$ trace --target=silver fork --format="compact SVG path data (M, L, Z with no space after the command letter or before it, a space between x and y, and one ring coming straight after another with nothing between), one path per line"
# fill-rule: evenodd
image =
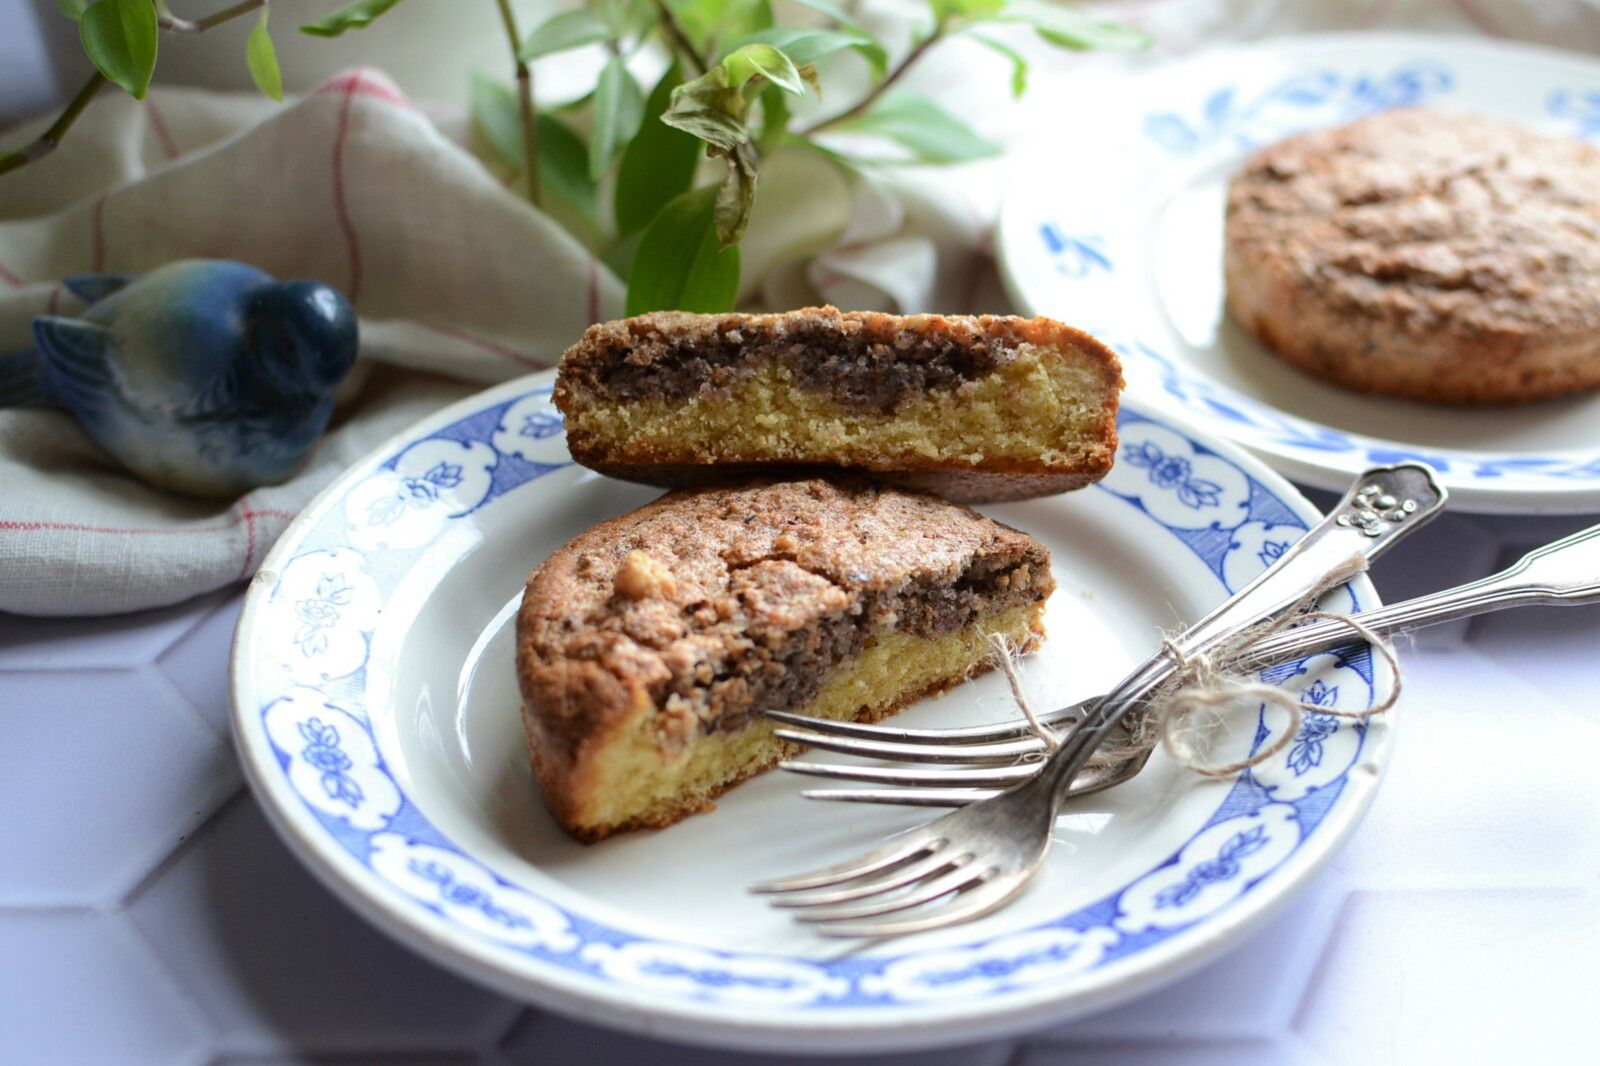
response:
M1035 776L987 799L963 807L855 859L807 875L753 886L755 891L779 894L778 905L799 908L799 919L816 924L823 935L846 937L885 937L929 930L977 918L1005 904L1026 886L1048 855L1056 813L1088 757L1127 711L1138 705L1137 694L1119 689L1092 710L1069 740L1043 764ZM1394 606L1391 622L1395 627L1474 615L1507 607L1540 603L1573 605L1600 602L1600 525L1534 550L1510 569L1476 582ZM1333 621L1286 631L1257 649L1264 662L1311 645L1307 634L1320 629L1321 647L1349 643L1349 630Z
M1600 526L1595 526L1534 550L1506 570L1474 582L1384 606L1357 616L1365 628L1380 636L1394 636L1438 624L1509 608L1533 605L1581 605L1600 599ZM808 798L919 806L952 807L990 798L1006 787L1033 777L1042 764L1035 761L1004 767L950 770L827 764L785 763L785 769L815 776L903 786L883 789L815 789L802 792ZM1263 640L1240 667L1249 672L1273 664L1361 643L1348 626L1333 619L1306 624ZM1135 776L1148 760L1149 754L1098 770L1088 782L1081 778L1070 787L1070 797L1108 789Z
M1334 509L1252 582L1223 602L1176 639L1179 650L1189 653L1225 631L1269 616L1295 600L1337 561L1358 553L1371 562L1440 512L1447 497L1428 467L1413 463L1367 470ZM791 727L776 729L775 736L817 748L877 759L981 765L1014 764L1023 759L1039 760L1047 749L1023 719L995 725L936 730L841 722L770 710L765 716ZM1098 699L1092 698L1041 717L1046 724L1059 727L1077 721ZM829 771L818 764L788 762L784 768L828 777ZM1124 684L1167 659L1160 655L1135 671Z
M967 806L855 862L802 877L752 886L757 892L794 893L783 904L808 908L805 920L825 923L836 936L873 936L915 931L975 917L1001 904L1024 885L1043 860L1056 807L1093 750L1122 719L1172 673L1173 661L1165 652L1155 654L1094 705L1071 736L1042 766L1040 773L991 798ZM1358 555L1371 557L1402 530L1430 519L1442 506L1446 495L1421 463L1372 469L1362 476L1329 515L1288 550L1269 569L1173 642L1184 656L1198 653L1248 626L1291 607L1311 587ZM927 915L863 921L930 903L959 890L958 900ZM1006 847L1008 841L1021 841L1021 849Z

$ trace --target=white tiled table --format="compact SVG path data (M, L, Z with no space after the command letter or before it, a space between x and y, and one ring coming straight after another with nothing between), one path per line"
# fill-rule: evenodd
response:
M184 606L115 619L55 621L0 616L0 1064L362 1063L780 1063L791 1059L700 1051L616 1034L509 1002L434 967L378 933L314 882L276 839L242 785L227 737L226 658L240 595L227 591ZM931 1066L1059 1066L1066 1063L1139 1064L1600 1062L1600 1028L1593 1019L1600 979L1600 708L1600 608L1509 613L1425 633L1409 654L1393 768L1367 821L1329 871L1267 929L1212 966L1129 1007L1020 1039L904 1058ZM1474 577L1590 520L1447 517L1377 566L1377 583L1387 599Z

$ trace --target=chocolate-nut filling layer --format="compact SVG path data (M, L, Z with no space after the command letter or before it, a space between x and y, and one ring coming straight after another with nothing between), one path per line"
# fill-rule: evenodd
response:
M839 329L822 323L789 323L779 329L755 323L729 330L709 329L685 336L652 330L608 338L605 348L569 372L603 398L624 402L641 399L680 400L710 389L725 389L762 367L781 362L804 389L823 393L851 411L889 413L927 391L949 390L988 373L1015 355L1016 341L980 333L931 335L908 328L889 333Z
M930 639L971 627L981 614L1002 611L1045 598L1028 576L1012 581L1030 563L1026 560L999 561L979 559L955 581L917 580L896 591L870 594L846 613L823 618L804 631L791 633L778 650L753 643L746 655L735 657L728 670L704 684L691 683L681 693L692 702L703 733L730 730L748 725L756 708L793 709L815 698L832 671L845 660L858 654L872 634L892 629Z

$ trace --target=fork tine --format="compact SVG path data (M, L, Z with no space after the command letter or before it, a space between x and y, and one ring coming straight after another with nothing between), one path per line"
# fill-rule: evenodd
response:
M1026 875L1016 874L983 881L959 894L946 905L897 918L819 923L812 930L822 936L836 938L867 939L898 936L937 929L975 919L998 909L1025 887L1029 879Z
M868 788L807 789L800 792L804 798L848 802L927 807L959 807L999 795L1002 790L997 788L940 788L893 787L876 789ZM1068 797L1085 796L1114 787L1137 776L1150 757L1146 755L1123 762L1112 768L1080 776L1069 790Z
M839 887L787 894L772 901L774 906L791 909L828 906L887 892L923 879L948 867L954 861L946 849L938 849L908 864L891 867L888 871L856 879Z
M945 728L916 728L870 724L815 717L786 711L766 710L759 713L772 720L821 734L887 741L922 742L933 744L959 744L1006 740L1027 736L1033 731L1025 719L1019 718L995 724ZM1081 711L1081 704L1041 717L1050 725L1066 725L1077 719Z
M959 769L892 767L882 767L866 765L816 763L788 760L779 764L780 769L809 776L918 787L1001 788L1032 777L1037 772L1038 764L982 769Z
M885 845L840 864L823 868L790 878L753 883L748 887L751 892L762 894L779 894L824 887L876 872L917 856L942 844L942 838L930 834L924 830L891 841Z
M977 763L1014 762L1020 758L1045 753L1043 740L1033 737L980 745L960 745L894 742L833 736L778 727L773 733L777 738L805 744L814 748L869 758L906 761L945 763Z
M993 874L992 868L974 861L973 856L965 854L954 869L914 885L906 893L894 895L880 893L877 897L861 902L839 906L815 907L795 914L798 921L808 923L850 922L911 909L937 900L976 882L980 882Z
M907 806L955 808L998 795L1000 790L982 789L878 788L831 788L802 790L801 795L808 799Z

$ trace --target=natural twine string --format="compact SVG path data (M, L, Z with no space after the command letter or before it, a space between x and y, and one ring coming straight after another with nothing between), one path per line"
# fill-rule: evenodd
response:
M1357 555L1334 568L1284 613L1245 629L1206 652L1186 656L1170 638L1162 640L1163 652L1174 662L1175 674L1159 687L1143 707L1124 718L1123 736L1100 746L1089 765L1106 767L1142 756L1158 742L1174 758L1202 776L1227 777L1265 762L1288 746L1299 733L1307 712L1360 721L1388 711L1396 704L1402 689L1400 666L1391 643L1351 615L1315 609L1315 604L1328 593L1367 569L1366 557ZM1371 645L1388 664L1394 683L1385 698L1360 712L1306 703L1282 687L1262 682L1250 675L1261 667L1251 652L1259 643L1296 626L1318 619L1334 620L1348 627L1355 636ZM1226 725L1225 710L1247 704L1268 703L1288 713L1291 723L1270 745L1242 759L1220 764L1206 764L1202 754L1204 740ZM1023 691L1017 664L1017 651L1002 634L990 634L997 661L1008 682L1014 701L1049 752L1059 748L1064 738L1041 720Z

